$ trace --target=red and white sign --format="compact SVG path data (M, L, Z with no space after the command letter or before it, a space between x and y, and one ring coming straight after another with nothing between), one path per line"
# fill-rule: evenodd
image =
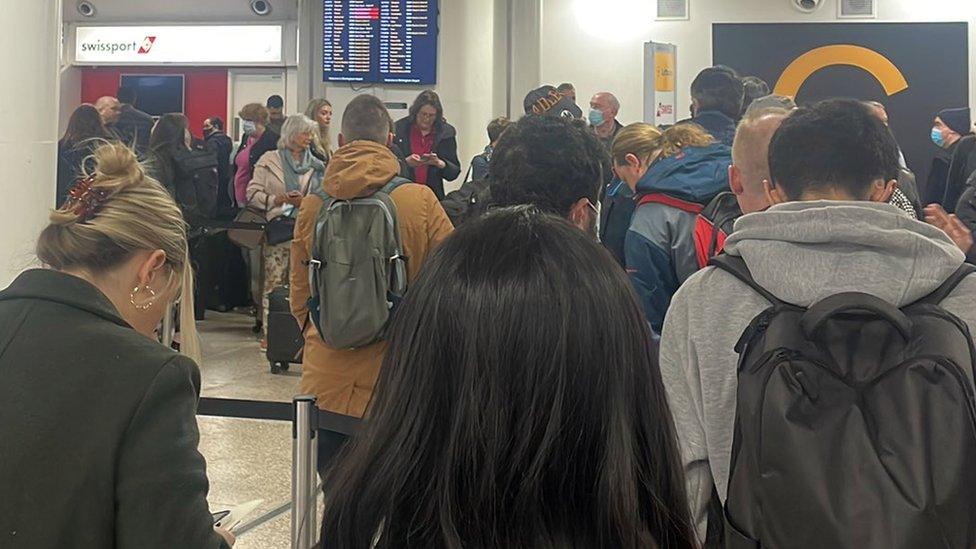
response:
M273 64L282 62L282 27L266 25L240 25L236 26L182 26L80 27L76 28L75 59L76 64L108 64L119 65L128 64L151 65L156 63L209 64Z

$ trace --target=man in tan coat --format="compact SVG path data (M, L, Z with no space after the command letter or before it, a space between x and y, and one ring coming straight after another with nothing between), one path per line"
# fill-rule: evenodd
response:
M301 389L303 393L316 394L320 409L362 418L371 398L386 347L383 341L358 349L334 349L327 346L317 332L313 322L305 322L308 315L307 304L310 293L308 271L316 221L324 201L313 193L302 201L292 244L290 286L292 311L301 325L306 325ZM392 139L390 115L380 100L370 95L359 95L344 110L338 149L330 159L323 182L324 191L329 196L340 200L368 196L391 181L399 172L398 160L389 147ZM453 231L452 224L430 188L415 184L404 184L396 188L390 195L397 209L398 224L405 254L408 258L407 269L408 283L416 278L425 260L441 241ZM333 433L321 433L319 437L319 467L320 473L345 441L345 436Z

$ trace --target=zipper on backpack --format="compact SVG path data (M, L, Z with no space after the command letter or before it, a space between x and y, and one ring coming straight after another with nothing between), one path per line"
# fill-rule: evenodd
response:
M748 344L756 337L763 334L767 330L771 323L772 318L775 313L775 308L768 308L757 316L747 328L735 345L734 349L736 353L741 354L747 344Z

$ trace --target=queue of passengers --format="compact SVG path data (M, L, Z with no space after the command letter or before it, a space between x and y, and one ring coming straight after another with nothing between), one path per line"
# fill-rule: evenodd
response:
M327 137L333 109L326 101L310 104L309 115L271 116L276 101L242 109L247 135L225 169L236 204L260 211L269 225L285 225L282 240L262 243L263 290L288 283L292 311L306 339L301 391L314 394L323 410L364 418L358 435L319 434L319 465L325 493L322 547L928 547L971 548L976 540L976 410L972 329L976 324L972 226L937 203L924 207L881 106L839 98L800 107L724 67L711 67L692 83L692 118L668 128L616 122L621 104L611 93L596 93L584 120L571 85L533 89L519 121L494 120L476 178L445 197L443 183L461 176L456 138L435 92L423 92L400 122L372 95L359 95L344 107L335 149ZM7 547L228 547L235 537L212 525L195 413L200 384L190 243L200 210L179 181L184 162L219 145L195 144L183 115L165 115L156 123L143 152L112 136L95 108L80 107L65 140L75 144L83 123L97 138L36 243L41 268L24 271L0 296L0 465L0 545ZM968 111L940 112L932 139L957 144L969 130ZM179 302L181 354L157 344L157 327L166 309Z

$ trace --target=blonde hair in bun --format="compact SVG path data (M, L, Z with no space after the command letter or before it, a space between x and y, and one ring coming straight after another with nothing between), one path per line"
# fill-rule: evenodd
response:
M76 209L63 208L51 212L48 226L41 232L36 249L38 259L54 269L82 269L95 275L106 272L128 260L134 252L145 250L161 250L165 253L171 284L179 284L182 298L181 310L181 352L199 361L200 349L193 313L193 276L188 250L187 226L179 208L164 187L148 176L132 151L121 143L105 143L94 151L95 166L91 188L101 197L97 211L83 215Z

